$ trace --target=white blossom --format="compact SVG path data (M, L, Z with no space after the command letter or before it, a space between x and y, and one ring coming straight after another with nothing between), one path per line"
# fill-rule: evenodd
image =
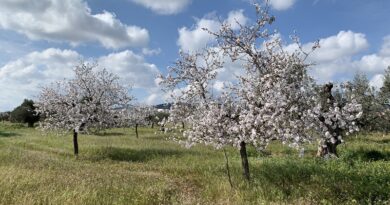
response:
M39 125L44 129L74 130L76 132L84 130L93 129L99 130L115 126L119 124L127 106L132 99L128 94L129 90L122 86L119 82L119 78L105 69L94 71L97 66L96 64L80 63L74 70L76 78L72 79L60 81L48 87L44 87L41 92L36 103L37 111L43 116L43 120Z

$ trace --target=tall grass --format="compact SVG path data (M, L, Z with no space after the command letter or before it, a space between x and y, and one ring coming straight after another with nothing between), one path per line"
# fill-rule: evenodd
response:
M234 188L230 187L226 172L223 151L204 146L197 146L191 149L187 149L167 140L168 136L148 128L139 128L140 139L136 139L133 129L114 129L98 135L80 135L80 153L78 158L73 157L71 135L57 135L53 133L43 133L38 130L25 128L20 125L0 123L0 204L390 204L390 137L377 134L362 135L348 139L346 144L340 146L340 160L319 160L314 157L315 147L309 145L304 158L298 158L298 152L274 142L263 154L249 148L249 155L252 180L248 185L242 178L238 149L227 148Z

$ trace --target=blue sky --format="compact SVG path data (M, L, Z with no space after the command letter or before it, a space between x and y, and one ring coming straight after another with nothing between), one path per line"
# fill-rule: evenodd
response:
M54 81L72 77L72 67L81 59L94 59L102 66L119 75L125 83L131 83L134 88L132 94L142 103L153 104L163 102L164 96L153 78L159 73L166 73L166 68L176 60L179 49L193 51L206 45L211 39L200 28L218 29L218 19L223 20L235 19L244 24L249 24L254 18L254 11L248 0L117 0L113 1L97 0L42 0L38 1L22 0L1 0L0 8L0 111L10 110L21 103L24 98L34 98L38 95L40 88ZM310 72L312 76L320 82L334 81L338 82L350 79L357 71L366 73L372 86L381 87L385 67L390 66L390 0L270 0L271 11L276 17L275 27L286 42L286 47L291 46L287 37L296 31L305 47L310 47L310 43L320 39L321 48L308 59L315 63ZM227 65L224 73L216 83L228 80L230 74L236 72L237 65Z

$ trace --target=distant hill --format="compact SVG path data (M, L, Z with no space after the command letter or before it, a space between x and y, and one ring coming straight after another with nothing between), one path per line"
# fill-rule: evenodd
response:
M173 103L163 103L165 104L160 104L153 106L157 109L164 109L169 110L171 108L172 104Z

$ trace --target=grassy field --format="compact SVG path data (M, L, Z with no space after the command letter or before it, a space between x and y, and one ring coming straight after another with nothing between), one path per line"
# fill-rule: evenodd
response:
M140 128L140 139L135 138L133 129L114 129L98 135L83 135L79 137L80 154L78 158L73 157L72 140L71 135L57 135L53 133L44 133L35 129L29 129L17 124L0 123L0 204L211 204L390 204L390 136L375 134L354 136L348 139L346 144L339 146L341 158L336 160L316 160L314 146L309 146L303 158L299 158L296 151L278 144L272 144L266 152L259 153L249 148L249 156L252 180L249 184L243 181L238 150L232 148L227 150L229 156L234 188L230 187L226 173L223 151L201 146L187 149L167 140L167 136L148 128Z

